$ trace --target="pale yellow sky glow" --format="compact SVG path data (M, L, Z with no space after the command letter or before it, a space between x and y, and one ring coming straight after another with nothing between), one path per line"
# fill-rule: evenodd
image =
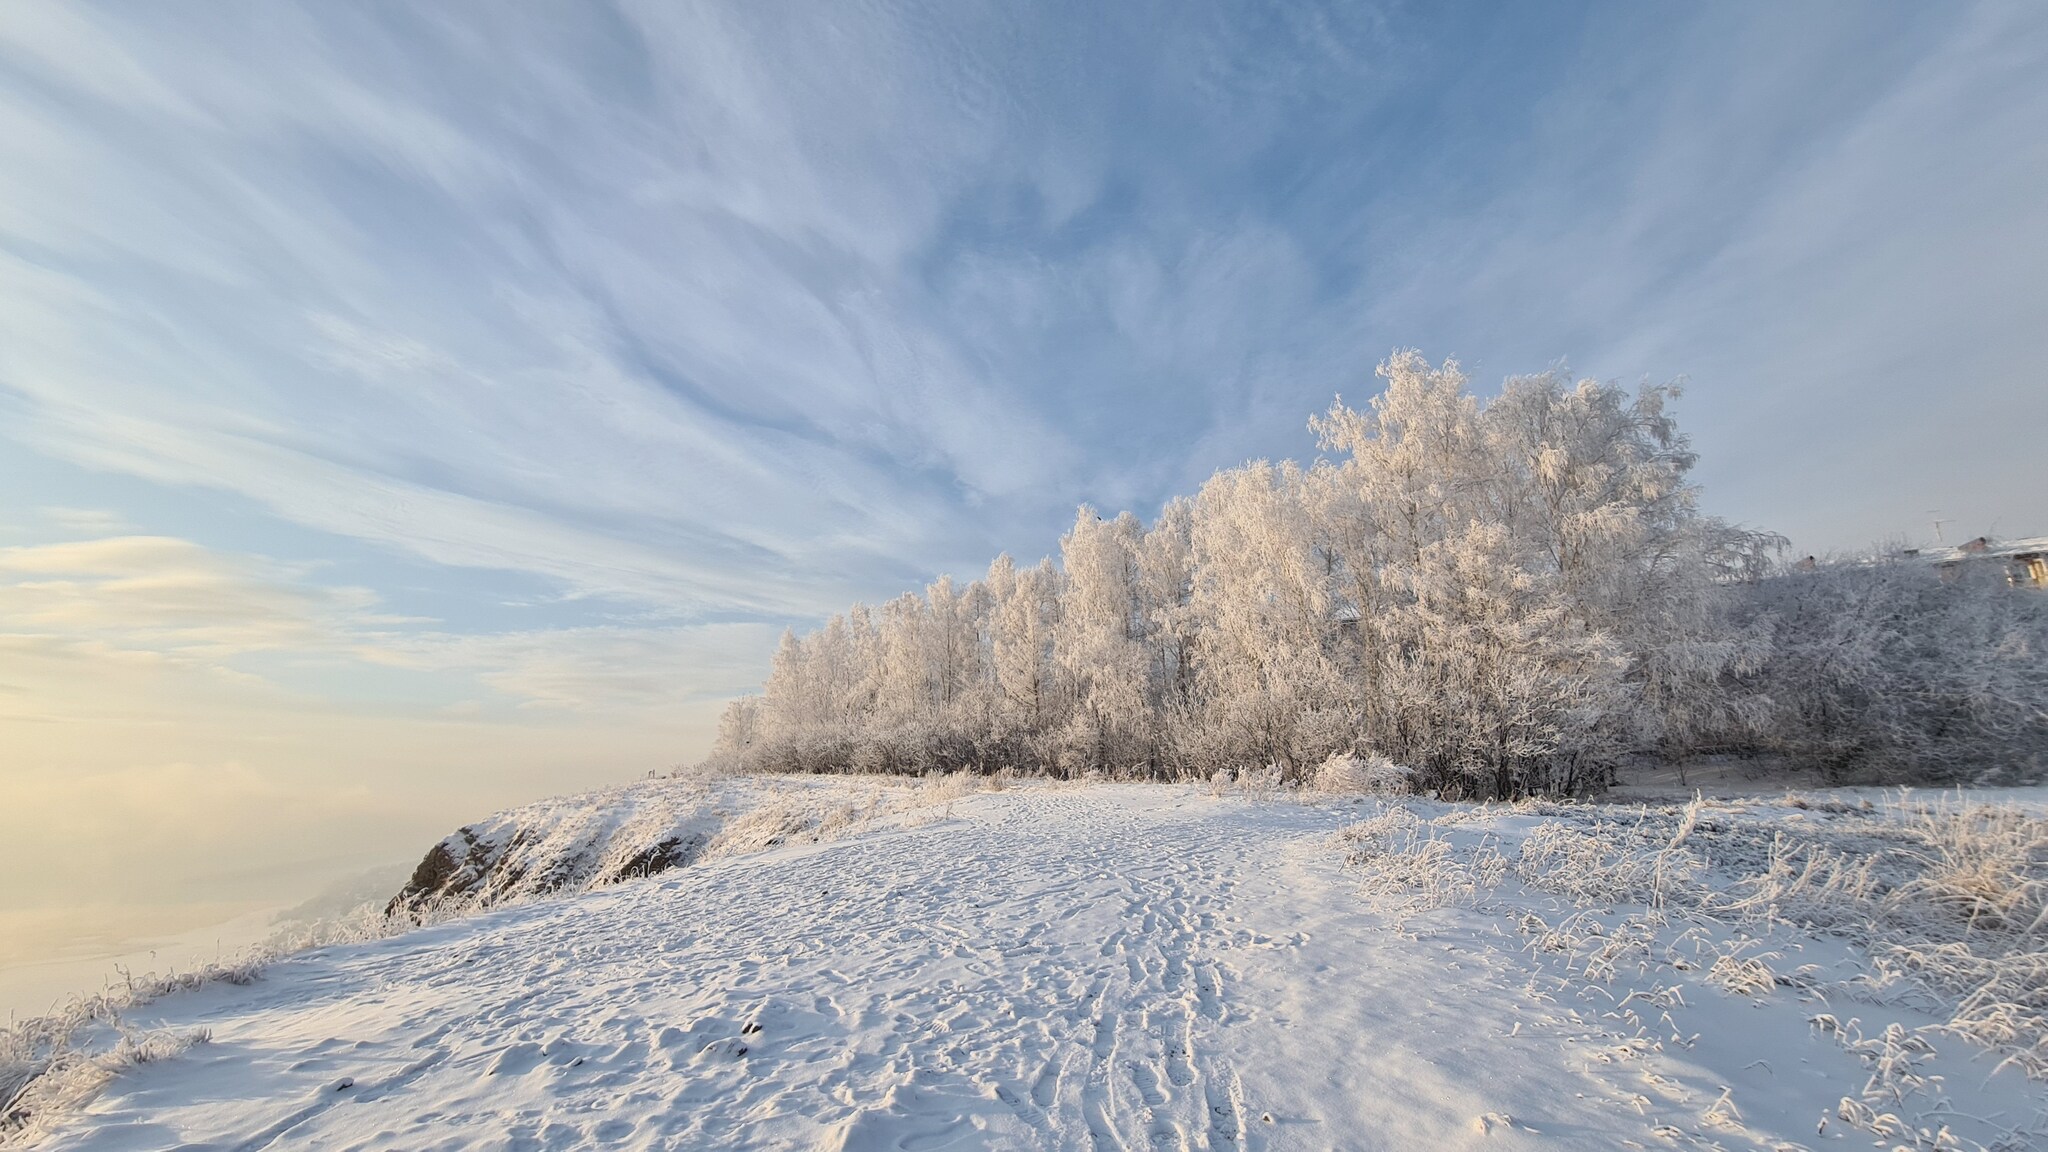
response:
M761 625L573 629L496 635L442 635L381 611L370 591L320 584L316 569L212 550L177 538L124 536L0 549L0 746L6 747L8 803L0 806L0 909L218 900L296 900L316 878L414 854L458 823L518 799L625 778L676 763L703 745L718 702L680 697L682 652L720 650L753 660L773 639Z

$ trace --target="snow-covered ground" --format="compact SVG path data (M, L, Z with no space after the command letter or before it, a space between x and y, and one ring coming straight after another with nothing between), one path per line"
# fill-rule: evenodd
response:
M1599 869L1571 853L1602 813L1379 801L1259 802L1194 787L1034 784L956 798L919 821L878 822L848 837L737 852L571 898L515 905L370 944L321 949L275 963L249 986L217 984L126 1012L128 1027L211 1035L178 1056L131 1066L43 1143L58 1149L261 1148L1529 1148L2048 1147L2048 1092L1995 1052L1933 1028L1954 1004L1906 985L1871 982L1869 960L1844 941L1780 926L1764 931L1627 899L1633 859ZM1840 843L1861 845L1856 812L1741 807L1634 815L1635 838L1652 844L1679 823L1708 851L1741 853L1743 821L1841 821ZM1700 877L1643 879L1650 902Z

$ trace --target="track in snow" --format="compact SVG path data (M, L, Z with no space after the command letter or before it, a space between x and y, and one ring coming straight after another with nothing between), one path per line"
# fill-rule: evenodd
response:
M952 818L924 827L715 863L565 901L505 909L372 945L327 950L280 963L255 987L212 987L136 1013L143 1023L212 1028L213 1042L126 1075L51 1145L64 1148L558 1148L589 1147L934 1149L952 1147L1168 1149L1551 1147L1774 1147L1786 1134L1814 1141L1806 1097L1740 1124L1705 1114L1736 1070L1657 1056L1591 1059L1607 1025L1541 992L1538 960L1482 916L1438 935L1408 935L1362 899L1329 834L1355 817L1353 810L1215 800L1193 788L1027 787L960 801ZM1816 1043L1813 1060L1836 1059L1812 1098L1831 1105L1855 1062Z

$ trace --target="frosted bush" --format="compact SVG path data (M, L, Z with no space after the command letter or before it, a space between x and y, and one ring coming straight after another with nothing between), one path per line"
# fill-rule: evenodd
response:
M706 847L702 857L707 861L764 850L782 845L794 837L804 836L816 826L816 817L785 801L778 801L736 814L725 822Z
M1705 976L1708 981L1733 994L1754 997L1762 996L1773 989L1778 981L1774 972L1762 958L1729 953L1717 957Z
M1237 783L1246 799L1256 804L1274 799L1282 789L1284 781L1284 771L1276 764L1262 769L1243 769L1237 773Z
M48 1130L49 1122L89 1101L116 1075L126 1068L168 1059L210 1039L207 1030L136 1032L121 1028L118 1042L106 1051L92 1053L63 1043L34 1057L7 1051L9 1045L0 1040L0 1138L12 1143L17 1138L31 1139Z
M920 780L913 791L913 803L921 805L949 805L955 801L975 793L982 787L982 779L966 771L949 773L928 775Z
M1438 835L1436 827L1405 807L1395 806L1345 829L1339 839L1351 846L1348 863L1365 867L1364 891L1413 896L1422 907L1443 907L1475 898L1479 893L1499 886L1508 872L1508 863L1490 839L1464 850Z
M1405 806L1394 806L1344 829L1339 835L1342 842L1352 845L1350 863L1368 862L1391 851L1396 844L1412 839L1419 833L1425 823L1419 815Z
M1703 861L1673 842L1652 848L1628 843L1617 826L1602 824L1587 832L1560 821L1541 824L1525 839L1515 867L1518 875L1530 886L1560 893L1582 902L1628 902L1660 906L1675 896L1693 896Z
M1332 796L1380 795L1385 796L1406 795L1413 792L1413 771L1383 756L1336 754L1323 761L1316 769L1310 783L1312 791Z
M1849 938L1868 950L1878 986L1907 979L1949 1004L1945 1029L1993 1049L2031 1076L2048 1079L2048 821L2011 806L1971 805L1957 796L1926 802L1903 796L1876 806L1831 804L1826 825L1810 821L1811 801L1789 816L1757 816L1736 805L1697 800L1680 808L1638 809L1630 820L1552 805L1517 805L1513 811L1552 816L1527 832L1512 871L1528 889L1557 893L1583 908L1647 905L1656 916L1770 932L1782 928L1814 930ZM1499 810L1464 805L1428 822L1404 807L1392 808L1345 830L1350 863L1366 870L1369 890L1414 892L1430 900L1464 900L1485 890L1491 845L1457 848L1446 834ZM1774 973L1763 957L1738 950L1717 952L1705 978L1732 992L1759 996L1775 984L1810 987L1810 975ZM1539 923L1526 927L1546 949L1580 952L1583 934Z
M2041 777L2048 740L2048 599L2032 589L2012 587L1996 562L1938 571L1933 565L1892 555L1848 559L1760 581L1744 590L1743 609L1770 624L1771 651L1756 684L1769 707L1757 729L1756 744L1819 770L1831 781L2013 782Z
M888 792L877 786L862 799L844 800L796 789L729 816L703 850L702 859L710 861L772 849L791 843L822 843L856 833L889 812L920 810L957 785L934 781L897 794L893 806Z
M1919 908L1948 919L1967 934L2040 938L2048 929L2048 820L2032 817L2012 806L1973 805L1946 797L1934 804L1913 806L1903 798L1899 803L1908 824L1925 842L1932 856L1927 871L1889 895L1895 906Z

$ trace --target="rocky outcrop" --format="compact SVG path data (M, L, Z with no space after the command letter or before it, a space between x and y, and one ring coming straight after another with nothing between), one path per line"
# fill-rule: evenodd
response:
M387 904L387 913L422 922L438 913L470 911L506 902L573 893L668 871L710 859L836 839L875 827L912 825L932 820L947 805L981 786L979 778L963 775L925 780L881 779L870 777L691 777L662 779L525 805L460 828L428 850L401 891Z
M416 914L435 906L484 907L508 901L577 892L633 878L650 876L694 862L741 797L726 795L737 787L686 780L656 780L601 792L544 801L508 810L459 829L430 848L386 910L395 914Z

